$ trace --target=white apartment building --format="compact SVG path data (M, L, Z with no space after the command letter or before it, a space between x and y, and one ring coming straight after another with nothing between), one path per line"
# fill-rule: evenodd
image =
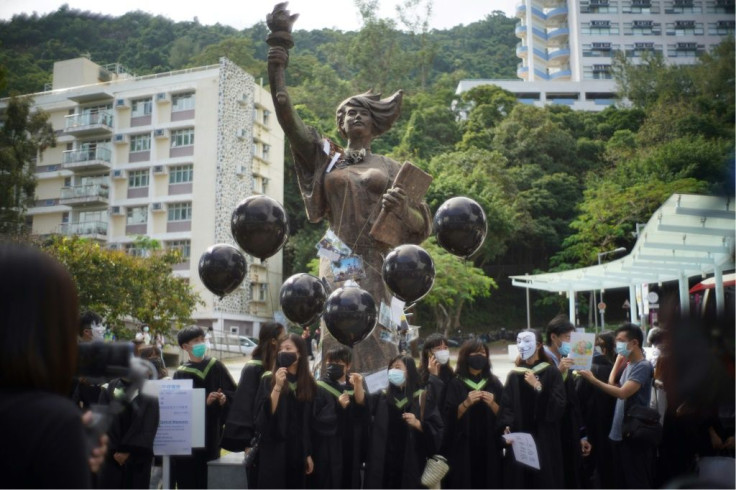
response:
M283 203L283 133L275 117L270 93L254 81L253 77L223 57L218 65L138 77L124 72L118 64L113 68L99 66L85 57L55 63L52 91L33 94L35 106L48 112L57 136L57 147L47 149L37 162L36 204L28 213L34 235L59 233L96 239L106 247L140 255L145 251L135 249L135 236L142 235L158 240L165 248L179 248L185 261L175 267L175 275L186 278L206 303L193 314L199 326L211 327L217 332L257 335L262 322L271 320L278 307L278 292L282 282L282 256L281 252L264 262L248 256L248 277L237 290L220 301L201 284L198 272L199 256L214 243L235 243L230 232L230 216L237 203L249 195L264 193Z
M693 64L697 56L707 51L735 32L734 0L523 0L517 5L516 16L520 19L515 31L520 40L516 52L521 61L517 68L517 76L522 80L464 80L459 83L457 94L478 85L493 83L516 94L520 101L540 106L548 103L569 105L575 109L588 110L601 110L615 101L615 84L612 78L611 68L614 51L622 51L635 62L646 52L658 52L670 63Z

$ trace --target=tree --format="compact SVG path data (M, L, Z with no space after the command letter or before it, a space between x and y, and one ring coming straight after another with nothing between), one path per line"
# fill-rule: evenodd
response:
M255 77L265 77L266 73L266 66L265 62L255 59L252 54L254 48L251 40L247 38L237 37L229 37L216 44L210 45L206 47L198 54L192 57L188 65L194 67L220 63L219 59L224 56L248 73Z
M44 149L56 143L52 126L48 121L49 115L41 110L31 111L32 98L11 97L5 110L0 117L1 126L0 131L0 234L18 234L24 231L26 208L33 206L36 183L35 172L35 161Z
M123 252L104 249L97 242L77 237L67 237L55 236L43 244L43 248L67 267L76 283L81 309L93 310L102 316L107 324L111 326L119 338L130 338L135 333L125 328L125 322L147 323L154 331L166 334L173 329L179 329L191 323L191 316L196 306L203 303L185 279L177 278L172 275L172 265L181 262L181 256L177 250L160 251L156 241L144 238L137 240L137 244L148 251L148 257L132 257Z
M492 289L498 287L491 277L486 276L482 269L475 267L468 261L464 262L438 246L434 238L430 238L421 245L429 253L434 262L436 273L435 280L431 290L421 301L432 310L437 328L444 331L445 336L461 326L461 319L464 307L472 303L478 298L489 297Z

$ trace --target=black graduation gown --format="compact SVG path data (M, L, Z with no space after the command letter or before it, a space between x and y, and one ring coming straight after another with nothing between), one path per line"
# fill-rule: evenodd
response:
M360 472L363 461L363 449L364 434L367 428L368 406L367 394L363 405L358 405L353 397L354 387L348 383L342 386L324 377L318 383L317 394L313 403L312 442L314 466L314 474L308 479L310 488L326 489L331 488L361 488L361 477ZM337 398L345 390L351 395L351 403L345 409L340 405Z
M100 473L99 488L148 488L153 460L153 445L159 422L159 406L158 399L139 393L134 399L121 405L113 404L113 409L119 407L122 411L113 415L108 432L109 443L104 465ZM100 393L99 404L109 405L117 398L115 390L122 391L130 384L120 379L113 379ZM112 457L116 452L129 453L129 457L122 467Z
M563 379L566 398L566 404L562 420L560 424L563 464L564 487L570 489L582 488L582 471L583 459L580 439L585 435L584 424L576 391L573 372L568 370Z
M542 392L537 392L524 379L524 373L513 370L509 373L504 389L499 417L499 428L510 427L511 432L520 432L529 433L534 437L539 457L540 471L516 462L512 448L508 446L504 460L503 474L504 488L563 488L563 466L560 439L560 424L566 404L565 390L560 372L553 366L548 365L536 373L543 387Z
M582 416L589 442L592 446L590 454L587 458L583 458L583 486L587 488L615 488L617 479L614 467L612 447L608 437L611 428L616 400L581 377L576 377L575 381L577 395L580 405ZM613 365L605 356L598 354L593 357L591 371L597 379L607 383Z
M306 488L306 458L312 454L310 427L313 401L298 401L292 388L282 388L276 411L272 415L271 410L272 373L268 372L262 377L256 397L256 430L261 433L259 461L257 480L259 488ZM292 384L295 380L287 378Z
M387 391L370 396L370 404L372 416L371 437L367 457L364 488L421 488L421 477L428 457L437 453L442 438L443 426L442 419L436 406L425 403L421 432L409 427L402 417L403 413L412 412L418 419L422 420L422 410L420 406L423 390L418 390L406 404L401 407L396 407L396 400L406 399L402 390L390 385Z
M221 447L232 452L240 452L250 446L255 435L256 396L264 370L261 359L255 357L246 363L241 372L241 376L234 397L233 403L229 411L222 438ZM249 488L257 488L257 478L258 452L252 465L246 469L246 474Z
M447 457L450 470L444 481L446 488L501 488L502 456L503 443L501 439L501 429L498 428L497 417L488 405L481 401L476 403L468 408L461 419L457 419L458 407L467 397L472 388L457 376L449 382L446 392L443 418L447 421L445 438L448 452ZM492 375L481 389L494 395L496 403L501 403L503 390L503 386L499 379ZM483 383L481 378L469 379L474 383Z
M193 389L205 389L205 400L210 393L219 389L226 395L227 400L225 404L221 406L218 401L205 406L205 448L192 449L192 456L172 456L174 478L179 488L207 488L207 462L219 458L220 452L220 442L225 421L232 403L235 390L235 383L226 367L216 359L205 357L202 361L196 362L189 361L178 368L173 377L175 379L193 379Z

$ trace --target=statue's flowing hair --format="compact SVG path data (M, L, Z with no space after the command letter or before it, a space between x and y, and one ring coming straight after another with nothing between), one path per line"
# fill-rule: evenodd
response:
M347 106L360 107L370 110L373 122L372 127L374 137L378 136L389 130L400 114L401 106L403 98L403 91L399 90L389 97L381 100L381 94L375 94L370 90L364 93L350 97L339 104L336 113L336 120L339 133L343 138L347 139L347 135L343 129L343 125Z

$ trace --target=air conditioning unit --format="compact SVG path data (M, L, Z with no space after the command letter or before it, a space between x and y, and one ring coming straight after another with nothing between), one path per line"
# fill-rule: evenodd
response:
M114 216L119 216L124 215L124 208L120 206L112 206L110 209L110 214Z
M125 173L125 171L121 169L114 169L112 173L113 180L114 179L124 179L126 178Z
M161 212L165 211L165 207L164 203L161 202L151 203L151 210L154 212Z
M127 144L129 140L128 135L124 134L115 134L113 137L113 142L116 144Z
M237 134L237 138L242 140L246 138L247 136L247 131L244 129L239 129L236 134Z
M157 165L153 167L153 173L156 174L166 174L167 172L167 167L163 165Z
M169 94L165 93L166 92L156 93L155 99L157 103L163 103L170 102L170 99Z
M154 138L164 138L168 137L168 130L166 129L155 129L154 132Z
M118 99L116 99L115 104L115 108L121 109L125 109L130 108L130 106L127 100L122 98Z

